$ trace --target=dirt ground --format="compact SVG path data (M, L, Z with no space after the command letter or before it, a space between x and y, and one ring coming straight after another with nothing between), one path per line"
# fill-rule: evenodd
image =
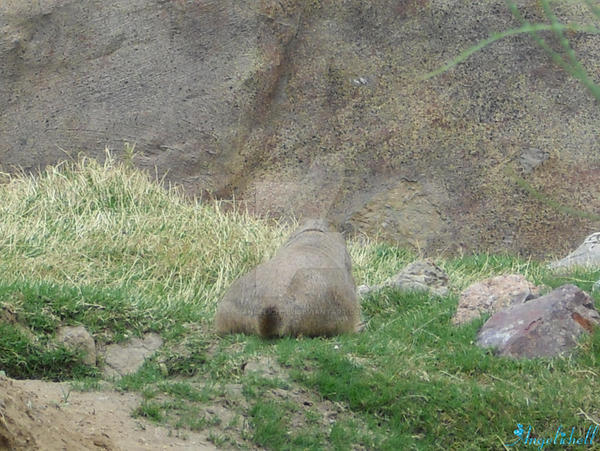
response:
M122 451L161 450L212 450L216 449L202 433L190 432L181 433L153 424L141 419L132 418L131 413L140 403L139 395L113 391L83 392L71 391L68 383L55 383L36 380L16 380L0 376L0 450L41 450L45 451L98 450Z

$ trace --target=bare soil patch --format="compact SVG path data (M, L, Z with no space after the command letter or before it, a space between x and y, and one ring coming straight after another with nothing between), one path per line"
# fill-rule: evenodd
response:
M85 450L135 451L140 450L211 450L216 449L202 433L187 431L183 432L174 430L131 417L131 413L140 403L140 396L133 393L123 393L114 391L82 392L71 391L69 383L57 383L34 380L16 380L0 376L0 450L39 450L52 451L76 449Z

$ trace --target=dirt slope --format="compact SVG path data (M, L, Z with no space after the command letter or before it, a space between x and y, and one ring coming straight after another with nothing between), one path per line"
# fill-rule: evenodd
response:
M112 391L92 392L81 392L69 391L69 383L56 383L33 380L15 380L0 376L0 449L20 451L40 450L44 451L83 450L133 451L162 450L211 450L216 448L208 442L202 434L187 431L179 437L177 432L131 417L131 413L139 404L139 396L129 393L120 393Z

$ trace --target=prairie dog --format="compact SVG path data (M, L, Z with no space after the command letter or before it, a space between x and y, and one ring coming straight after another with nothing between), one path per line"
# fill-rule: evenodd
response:
M330 336L341 333L358 331L360 326L360 306L355 291L355 284L351 274L351 262L342 234L329 231L325 220L313 219L304 222L270 260L259 265L234 282L219 304L215 320L217 333L231 333L257 334L266 337L293 335L315 336L320 335Z

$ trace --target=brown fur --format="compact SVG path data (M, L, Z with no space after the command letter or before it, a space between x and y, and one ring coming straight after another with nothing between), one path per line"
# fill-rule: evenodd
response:
M281 324L281 317L277 308L277 306L273 306L265 307L259 316L259 324L258 328L259 330L259 334L264 337L269 337L277 335L277 332Z
M221 301L215 318L216 328L219 333L239 333L256 334L266 337L289 335L303 335L307 336L328 335L358 331L360 327L360 307L351 273L351 262L342 236L338 233L329 232L323 220L309 220L297 229L272 259L258 266L234 282Z

